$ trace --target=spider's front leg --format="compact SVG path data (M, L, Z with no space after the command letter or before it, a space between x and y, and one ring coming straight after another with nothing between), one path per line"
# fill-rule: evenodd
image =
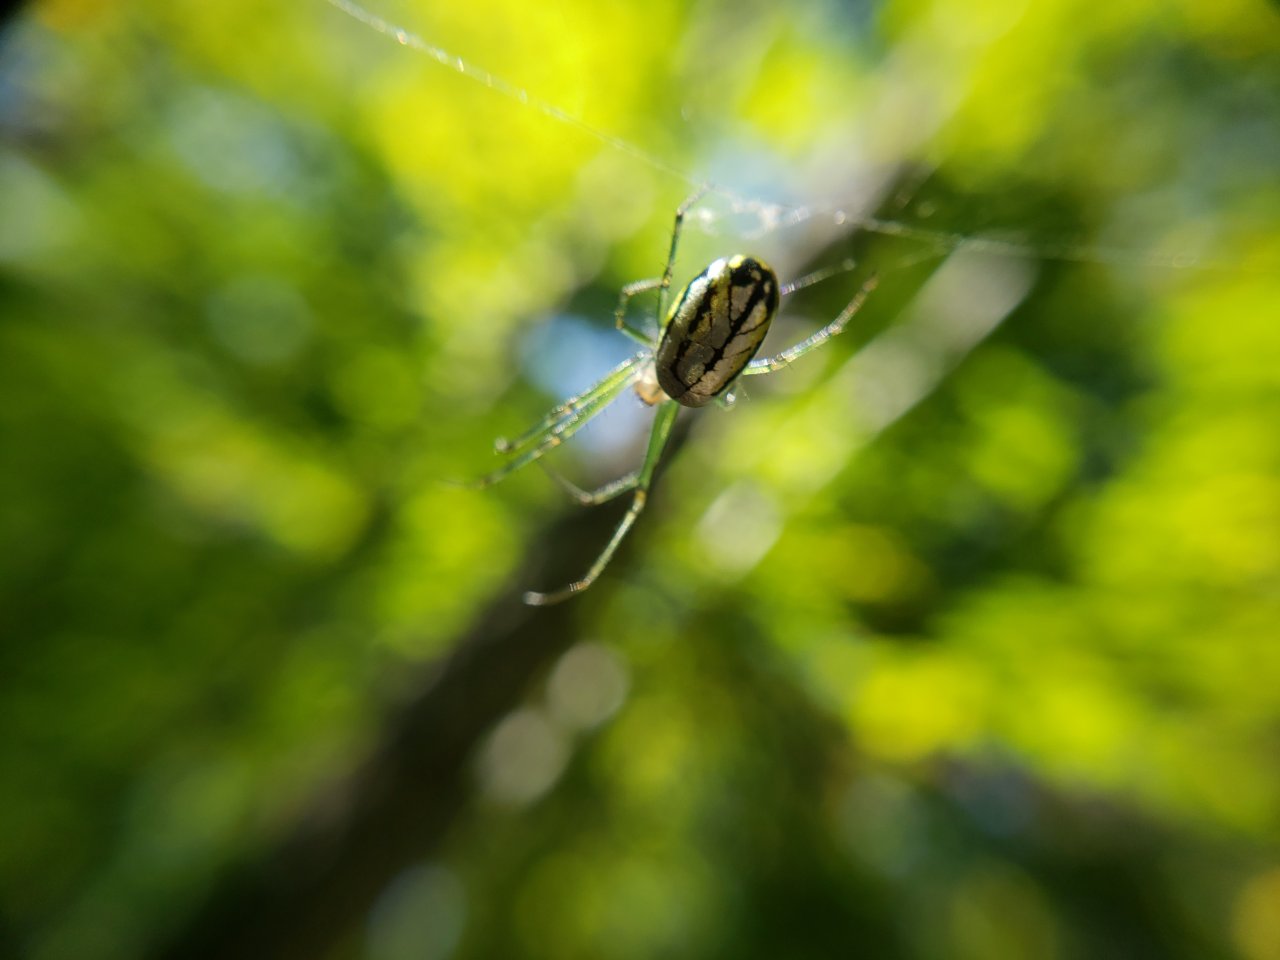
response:
M582 506L594 506L602 504L636 487L640 474L639 468L594 490L587 490L577 485L540 459L539 464L548 475L574 500Z
M592 418L612 402L642 374L645 355L638 354L625 361L585 392L565 401L547 414L539 423L513 440L500 439L494 442L498 452L516 455L512 459L497 470L469 484L473 488L482 489L500 481L510 474L541 457L570 438Z

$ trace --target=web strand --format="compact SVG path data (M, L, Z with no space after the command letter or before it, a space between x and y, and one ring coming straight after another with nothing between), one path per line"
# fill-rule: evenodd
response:
M744 198L725 186L698 177L627 140L598 127L540 97L423 39L420 35L391 22L351 0L326 0L329 4L364 25L515 102L538 111L556 121L686 184L692 189L721 196L738 212L754 212L766 227L797 224L818 216L830 217L836 224L873 234L907 240L932 248L924 257L962 250L1006 257L1116 266L1138 266L1172 270L1254 272L1248 267L1186 254L1166 254L1081 244L1037 244L930 229L883 218L855 214L831 205L794 206Z
M695 188L703 188L724 194L729 192L713 184L698 180L688 173L626 140L599 128L531 93L426 41L422 37L379 16L350 0L327 0L331 5L374 30L460 74L516 102L539 111L556 121L575 129L615 150L628 155Z

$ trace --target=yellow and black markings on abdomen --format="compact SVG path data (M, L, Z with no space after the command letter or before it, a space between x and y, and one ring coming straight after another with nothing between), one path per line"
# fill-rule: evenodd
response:
M757 352L779 307L779 288L774 271L766 263L748 256L740 255L715 261L685 287L673 306L654 359L658 383L667 395L684 406L695 407L705 405L727 390Z

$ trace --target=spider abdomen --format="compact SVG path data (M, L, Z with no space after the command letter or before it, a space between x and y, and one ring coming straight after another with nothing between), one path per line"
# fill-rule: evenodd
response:
M685 287L672 307L654 358L658 383L668 396L684 406L695 407L705 405L726 391L755 355L765 336L779 305L779 289L775 273L766 263L749 256L739 255L714 261Z

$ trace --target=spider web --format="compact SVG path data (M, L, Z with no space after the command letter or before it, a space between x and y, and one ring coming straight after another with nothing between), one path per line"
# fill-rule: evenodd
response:
M868 186L858 199L792 204L751 195L713 177L700 176L631 141L592 124L577 115L430 41L352 0L326 0L331 5L376 32L498 94L597 141L658 171L723 201L729 214L753 217L757 222L757 235L820 218L839 228L913 241L932 252L963 251L1011 257L1121 266L1143 266L1171 270L1238 270L1247 268L1237 259L1215 259L1186 249L1172 252L1088 243L1038 243L940 229L866 213ZM710 230L719 215L704 207L694 218ZM897 203L903 207L911 200L914 187L909 187ZM920 171L915 178L922 182L928 171Z
M656 172L706 194L706 200L691 212L682 244L682 268L702 262L698 238L734 235L765 246L766 255L799 292L861 266L846 257L820 267L822 254L852 235L882 240L874 266L884 277L930 263L935 267L897 323L868 343L848 366L850 415L871 437L932 393L951 369L1004 322L1033 287L1041 264L1052 262L1102 267L1121 280L1223 271L1251 273L1274 270L1274 264L1252 265L1242 255L1206 256L1202 249L1227 249L1222 237L1175 234L1184 246L1172 252L1151 248L1169 222L1158 217L1136 246L1026 239L1003 234L975 234L941 227L938 206L954 206L952 219L965 220L965 199L921 198L921 188L934 172L929 165L894 161L871 163L854 156L845 175L816 181L820 199L791 203L764 195L775 186L770 176L756 177L769 185L760 191L731 184L738 156L708 161L709 170L724 169L726 176L696 173L662 155L603 128L351 0L326 0L330 5L394 42L547 119L590 138ZM551 394L566 395L582 387L584 375L610 367L631 349L625 339L597 336L589 322L567 313L535 333L525 345L525 372ZM639 419L638 411L610 411L611 430L584 430L581 445L607 457L620 448L618 419Z

